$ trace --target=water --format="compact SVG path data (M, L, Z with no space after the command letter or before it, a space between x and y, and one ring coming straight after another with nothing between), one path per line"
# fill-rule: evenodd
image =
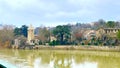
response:
M67 51L68 50L0 50L0 61L4 61L5 62L0 62L0 63L5 64L7 63L7 66L12 65L16 67L17 68L120 68L120 53L118 52L108 52L92 51L79 51L73 50L75 51L71 50Z

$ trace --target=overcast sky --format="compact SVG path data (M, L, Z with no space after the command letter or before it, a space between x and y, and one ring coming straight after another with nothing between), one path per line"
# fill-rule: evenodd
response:
M64 24L70 23L75 24L77 22L85 23L89 23L95 21L97 21L99 19L109 20L113 20L117 21L120 20L120 0L0 0L0 23L3 24L12 24L18 26L25 25L23 24L27 25L31 24L35 26L40 26L42 23L42 25L51 26L59 25Z

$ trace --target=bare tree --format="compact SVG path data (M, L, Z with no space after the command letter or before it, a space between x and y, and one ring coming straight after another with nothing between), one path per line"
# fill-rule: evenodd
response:
M49 42L50 36L50 31L45 27L41 28L39 28L39 32L38 36L39 40L43 43Z
M0 46L3 47L7 47L11 45L14 38L13 29L14 27L11 25L5 25L1 28L3 29L0 29Z

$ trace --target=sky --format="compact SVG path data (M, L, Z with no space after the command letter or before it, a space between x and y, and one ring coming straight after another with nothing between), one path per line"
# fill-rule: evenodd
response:
M34 26L39 26L43 25L46 26L53 26L67 24L69 23L74 24L77 22L82 23L88 23L96 21L100 19L109 20L119 21L120 19L120 0L0 0L0 24L6 24L19 26L24 25L28 25L32 24Z

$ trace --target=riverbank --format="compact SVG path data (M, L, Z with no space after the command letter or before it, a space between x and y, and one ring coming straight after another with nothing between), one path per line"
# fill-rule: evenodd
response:
M84 50L97 51L120 51L120 46L86 46L88 45L82 46L69 46L65 45L55 46L49 46L39 45L41 46L36 46L32 49L45 50Z

